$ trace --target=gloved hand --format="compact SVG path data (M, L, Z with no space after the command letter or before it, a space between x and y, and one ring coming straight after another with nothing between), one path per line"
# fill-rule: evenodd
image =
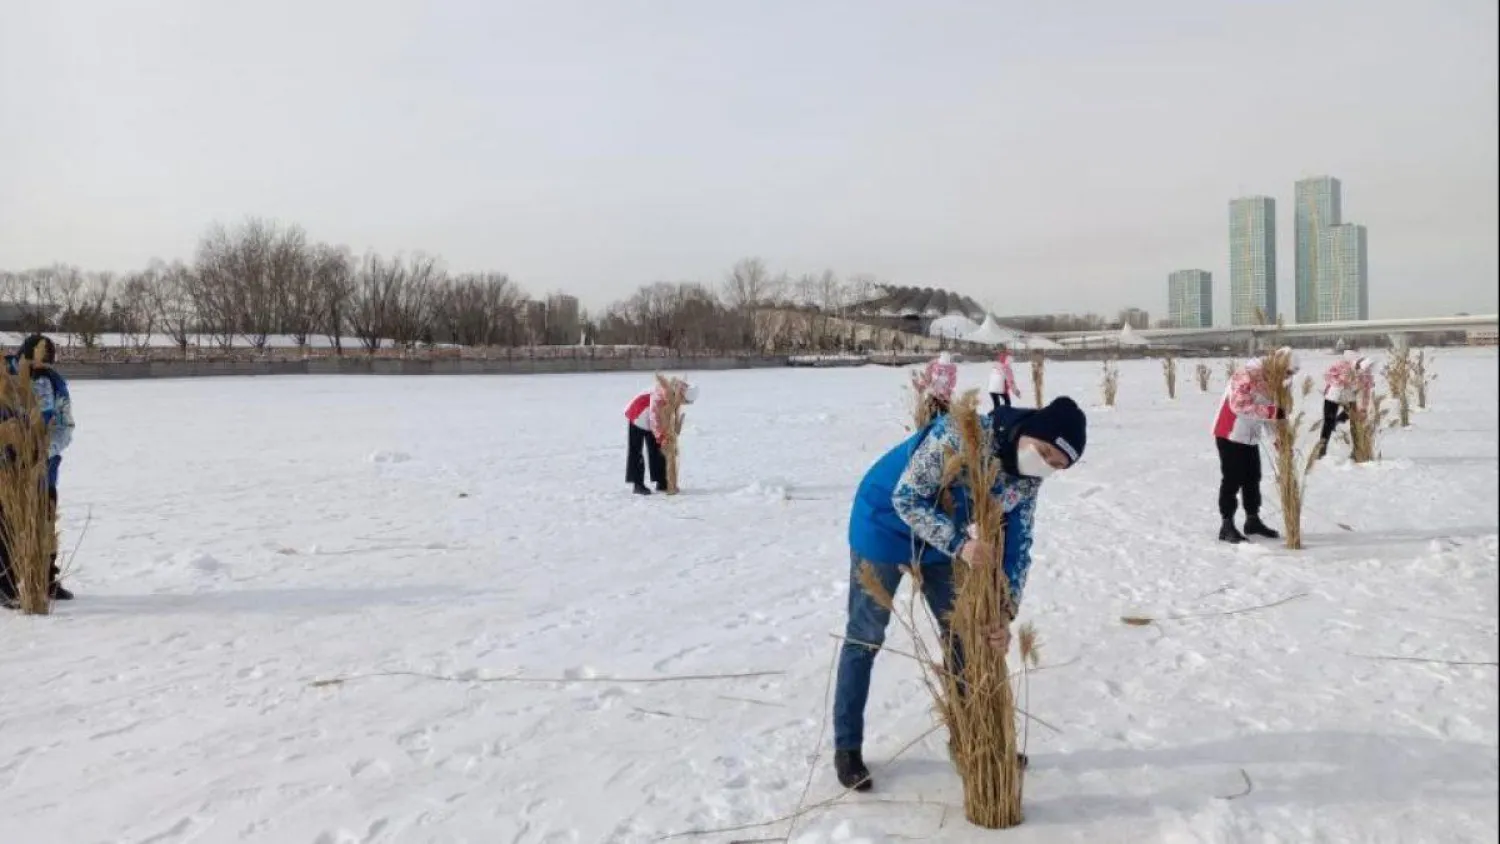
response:
M1276 409L1275 420L1285 420L1288 414L1286 408L1279 407Z

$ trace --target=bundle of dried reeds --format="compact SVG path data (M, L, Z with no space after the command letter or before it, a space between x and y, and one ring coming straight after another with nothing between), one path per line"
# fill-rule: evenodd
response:
M911 371L910 380L912 431L923 430L939 413L939 408L927 393L932 381L926 368Z
M1031 363L1031 371L1036 407L1041 409L1044 405L1045 356L1039 351L1033 351Z
M661 399L655 411L657 420L657 437L666 462L666 494L675 495L679 490L679 469L680 437L685 417L682 408L685 402L686 383L678 378L669 379L659 373L656 378Z
M1207 364L1201 363L1197 363L1195 371L1196 380L1201 392L1208 392L1210 387L1211 377L1211 369Z
M1291 387L1290 357L1275 351L1263 359L1263 373L1275 404L1279 408L1285 409L1287 418L1273 420L1272 465L1284 520L1283 534L1286 547L1291 550L1302 549L1302 507L1307 475L1316 459L1316 452L1310 450L1305 456L1299 445L1299 434L1303 428L1305 415L1301 410L1292 415L1295 404Z
M1315 383L1312 375L1306 375L1301 384L1301 396L1305 398L1309 397L1313 392L1315 388Z
M5 417L0 423L0 538L22 613L48 615L51 603L51 565L57 546L56 515L48 494L47 468L49 433L31 383L32 361L18 360L17 373L0 372L0 411Z
M1236 362L1232 359L1231 359L1224 362L1224 370L1226 381L1227 382L1232 379L1237 370Z
M1391 350L1386 374L1390 396L1396 400L1400 427L1410 427L1413 366L1409 347L1398 347Z
M861 567L861 586L909 630L936 709L948 729L953 758L963 783L965 815L972 823L985 828L1006 828L1022 823L1023 770L1020 764L1021 737L1017 727L1016 696L1004 651L990 644L996 629L1008 629L1015 615L1015 604L1001 559L954 560L955 602L942 643L942 658L935 658L915 624L915 596L922 592L920 565L905 569L913 577L913 609L902 613L868 564ZM977 391L968 391L955 402L951 417L961 437L961 450L949 455L945 476L971 493L974 539L995 550L1004 548L1004 511L1002 503L989 495L1001 467L990 449L987 430L978 411ZM1023 658L1036 659L1035 631L1025 627L1020 633Z
M1168 357L1162 361L1162 363L1169 399L1175 400L1176 396L1177 378L1177 363L1175 358Z
M1118 393L1119 383L1118 369L1113 361L1105 360L1102 365L1103 374L1101 384L1102 396L1105 407L1114 407Z
M1419 350L1412 365L1412 382L1416 392L1417 403L1419 409L1426 410L1428 405L1428 389L1437 376L1428 370L1428 360L1424 350Z
M1351 445L1351 460L1356 463L1366 463L1379 460L1378 438L1385 419L1384 395L1362 395L1348 406L1349 424L1349 437Z

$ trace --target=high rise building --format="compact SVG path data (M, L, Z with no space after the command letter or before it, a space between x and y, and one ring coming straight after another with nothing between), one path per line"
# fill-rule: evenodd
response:
M1118 319L1122 327L1127 326L1139 330L1149 329L1151 326L1150 313L1140 308L1130 307L1119 312Z
M1230 310L1231 324L1236 326L1257 324L1262 313L1268 322L1275 322L1278 314L1275 199L1262 196L1253 196L1230 200L1229 212L1230 256Z
M1319 308L1320 256L1322 241L1322 229L1342 224L1341 184L1338 179L1328 176L1320 176L1297 181L1295 185L1294 247L1296 254L1295 277L1295 314L1297 323L1317 322Z
M1369 319L1367 232L1365 226L1356 224L1341 224L1322 229L1319 247L1319 265L1317 321L1348 321Z
M1190 269L1172 272L1169 276L1169 292L1168 315L1172 326L1184 328L1198 328L1211 327L1213 323L1212 288L1211 273L1203 270Z

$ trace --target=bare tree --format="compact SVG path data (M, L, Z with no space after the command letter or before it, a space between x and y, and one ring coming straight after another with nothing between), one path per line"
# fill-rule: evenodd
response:
M157 311L153 302L153 296L160 283L164 267L159 261L155 261L145 270L126 275L115 299L112 318L121 333L124 343L137 349L145 349L150 346L156 323Z
M497 273L460 275L447 281L436 298L434 310L435 325L445 340L467 346L513 345L517 338L519 314L524 298L519 289L506 275Z
M347 314L354 291L354 261L346 248L320 244L312 250L312 273L315 289L319 328L326 335L337 354L343 355L343 334L347 321Z
M435 257L419 253L408 259L402 284L398 287L390 322L390 337L397 345L411 350L419 343L432 341L432 331L438 292L447 275Z
M308 246L306 236L301 227L293 226L280 232L273 241L269 257L268 282L271 292L271 306L279 310L280 330L290 336L298 347L305 348L321 321L321 288L316 272L314 250Z
M97 349L108 322L110 294L113 278L111 273L104 272L85 275L72 267L61 276L59 286L61 292L63 311L61 318L61 327L78 340L85 349L92 351Z
M378 253L369 252L362 260L356 273L348 304L347 318L349 327L364 348L372 354L379 349L390 334L393 317L405 278L405 268L398 259L383 259Z
M201 286L193 270L178 260L170 265L152 262L156 271L154 284L150 288L151 306L157 320L168 337L185 357L192 333L196 330L200 316L197 306L201 292Z

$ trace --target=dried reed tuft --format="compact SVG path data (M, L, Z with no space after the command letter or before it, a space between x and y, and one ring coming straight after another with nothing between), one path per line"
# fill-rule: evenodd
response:
M22 613L44 615L50 612L51 565L57 546L56 513L48 494L47 466L49 433L31 383L32 361L18 360L17 373L0 372L0 406L7 417L0 424L0 538Z
M678 378L669 379L659 373L656 378L662 398L656 410L659 444L666 462L667 486L666 493L673 496L679 492L679 469L680 437L685 417L684 410L686 383Z
M1392 348L1390 355L1390 361L1387 366L1386 373L1390 396L1396 400L1400 427L1410 427L1413 366L1409 347Z
M1277 419L1271 423L1275 434L1272 449L1272 465L1284 520L1284 537L1286 547L1291 550L1302 549L1302 508L1307 474L1316 459L1316 451L1309 450L1304 456L1299 446L1299 434L1304 427L1305 415L1299 411L1294 417ZM1292 377L1287 356L1274 352L1263 360L1263 373L1276 406L1285 410L1289 417L1295 405L1290 384Z
M1117 399L1119 384L1118 370L1113 361L1105 360L1102 366L1103 377L1101 383L1102 395L1105 407L1114 407Z
M1351 445L1351 460L1356 463L1366 463L1379 460L1378 437L1385 421L1385 395L1372 395L1364 394L1348 406L1349 424L1349 437Z
M913 431L922 430L939 415L940 410L936 403L927 395L931 380L925 369L912 370L910 377L911 407Z
M938 701L953 740L956 764L963 782L965 812L970 822L985 828L1009 828L1022 822L1022 770L1019 763L1015 696L1003 651L989 645L989 636L998 627L1008 628L1015 615L1015 603L1000 558L974 561L957 560L954 564L956 595L951 621L953 638L962 657L960 677L946 672L942 699ZM989 494L1000 472L999 461L988 445L988 434L978 413L977 393L971 390L962 397L953 417L960 436L963 486L971 491L973 522L976 540L999 553L1004 547L1005 515L1002 503Z
M1425 350L1419 350L1411 367L1412 379L1412 384L1415 389L1419 409L1426 410L1428 406L1428 389L1437 376L1428 372L1428 361Z
M1207 364L1201 363L1197 363L1195 370L1195 374L1196 380L1201 392L1207 393L1210 389L1211 375L1211 369Z
M1031 365L1031 371L1036 407L1040 408L1044 406L1045 356L1039 351L1035 351L1032 356Z
M1301 384L1301 396L1305 398L1309 397L1313 392L1315 388L1314 378L1310 375L1306 375Z
M1163 370L1167 388L1169 399L1176 400L1177 378L1177 363L1175 358L1168 357L1162 361Z
M1226 382L1232 379L1238 369L1236 362L1232 359L1231 359L1224 362L1224 371Z

